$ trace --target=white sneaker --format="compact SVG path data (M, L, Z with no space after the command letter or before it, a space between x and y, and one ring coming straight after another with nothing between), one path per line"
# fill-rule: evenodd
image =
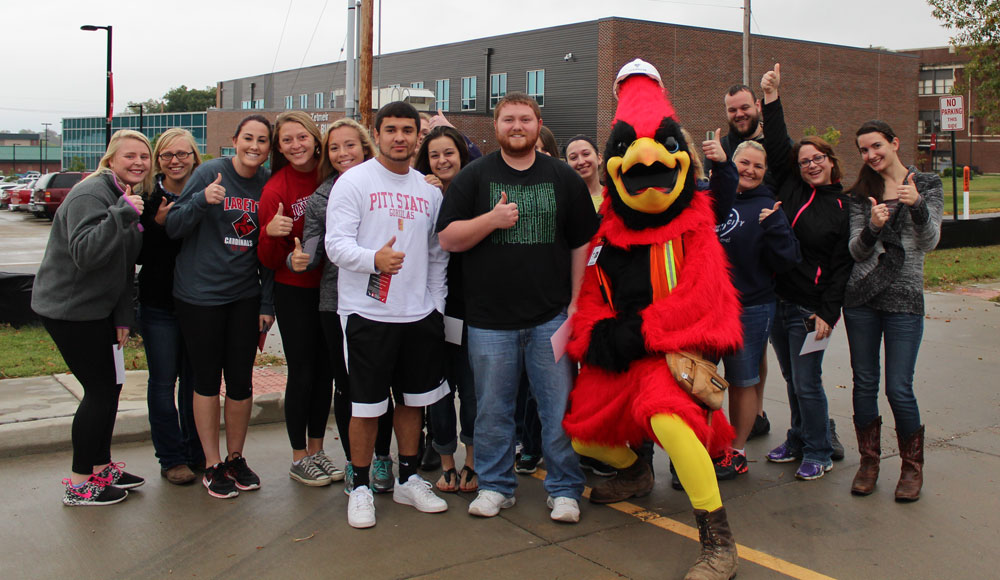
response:
M580 519L580 512L577 500L567 497L558 497L554 498L549 496L546 503L551 510L550 516L552 520L568 523L578 523Z
M433 493L431 484L418 475L414 474L409 477L405 484L395 485L393 491L393 500L397 503L413 506L419 511L426 513L437 513L445 511L449 508L447 502Z
M482 517L494 517L503 509L509 508L515 505L515 497L506 497L499 492L488 490L480 490L475 500L472 501L467 512L471 515Z
M367 486L361 486L355 488L350 495L348 506L348 521L349 525L355 528L369 528L375 526L376 522L373 493Z

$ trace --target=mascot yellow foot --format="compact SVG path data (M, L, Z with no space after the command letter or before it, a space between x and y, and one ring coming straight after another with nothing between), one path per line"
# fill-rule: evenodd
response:
M694 508L702 549L702 553L685 578L691 580L728 579L735 575L738 563L737 550L721 499L713 465L708 453L691 428L676 415L657 414L650 419L650 426L658 441L670 458ZM577 453L591 457L615 467L619 471L617 476L592 489L590 499L593 503L612 503L646 495L653 489L653 477L649 466L627 447L608 447L588 444L573 439L573 446Z

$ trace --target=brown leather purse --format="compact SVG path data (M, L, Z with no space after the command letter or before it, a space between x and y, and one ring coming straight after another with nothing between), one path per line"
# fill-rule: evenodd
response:
M717 373L717 365L703 358L695 353L683 351L666 353L666 361L677 384L703 405L713 411L721 408L723 404L725 391L729 386L728 382Z

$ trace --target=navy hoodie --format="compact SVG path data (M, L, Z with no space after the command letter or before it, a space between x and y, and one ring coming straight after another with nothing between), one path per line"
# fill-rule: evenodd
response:
M783 273L794 267L801 259L798 240L792 232L784 212L780 211L773 212L762 222L758 221L761 210L773 208L775 201L772 191L765 183L755 189L738 193L727 219L716 227L717 233L729 260L733 284L739 291L742 306L751 306L769 303L775 300L775 274Z

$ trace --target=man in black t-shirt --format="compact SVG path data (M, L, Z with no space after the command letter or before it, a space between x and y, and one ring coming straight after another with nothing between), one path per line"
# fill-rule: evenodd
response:
M469 514L491 518L514 503L516 483L514 472L515 408L519 377L526 371L542 424L543 451L548 470L545 483L552 520L575 523L580 519L578 502L585 484L579 461L561 424L572 383L572 364L566 355L556 362L551 338L572 313L586 263L588 243L598 226L586 184L569 166L557 159L534 153L541 120L540 110L534 99L522 93L511 93L499 102L494 112L496 136L501 149L466 166L450 185L437 222L441 247L451 252L463 252L463 277L469 355L475 378L478 412L475 427L475 467L479 474L479 495L470 505Z

